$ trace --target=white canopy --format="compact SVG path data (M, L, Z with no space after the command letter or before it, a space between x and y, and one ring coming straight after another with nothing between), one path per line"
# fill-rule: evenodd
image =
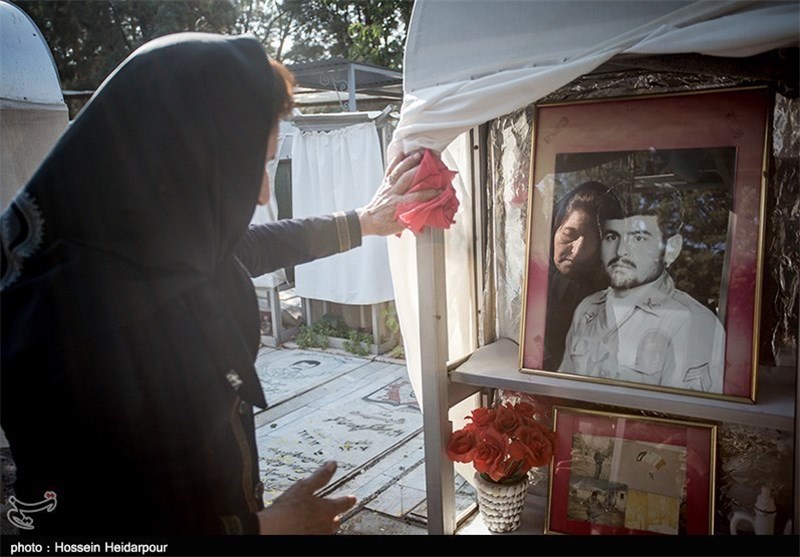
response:
M658 54L695 53L727 57L750 56L781 47L797 46L800 33L800 5L797 1L665 0L634 1L630 0L417 0L412 11L404 60L404 98L399 125L395 133L396 149L427 147L440 151L461 133L471 127L526 106L620 54Z
M404 62L404 102L388 155L423 147L441 151L450 146L443 159L465 180L472 174L468 157L451 154L452 148L463 153L463 142L453 140L475 126L523 108L600 66L616 55L694 53L726 57L742 57L800 44L800 3L794 0L788 2L712 0L695 1L541 0L416 0L410 23ZM430 247L441 242L429 232L418 241L409 231L388 241L398 314L404 335L409 376L421 403L420 389L423 372L421 337L428 333L424 343L431 343L428 310L420 312L419 296L438 288L428 269L437 261ZM446 296L448 331L446 354L451 361L475 349L476 335L465 333L463 324L473 319L475 290L465 283L476 258L466 249L447 249ZM462 204L454 226L443 235L445 245L470 246L472 205L468 197L469 190L458 180L457 191ZM441 355L442 347L435 347L426 352Z
M0 2L0 76L0 98L30 103L51 104L64 104L56 67L49 48L41 33L29 16L15 5L5 2Z
M68 124L68 110L62 95L58 74L51 52L40 31L26 13L11 3L0 1L0 134L2 141L0 152L0 209L4 209L18 190L31 176Z

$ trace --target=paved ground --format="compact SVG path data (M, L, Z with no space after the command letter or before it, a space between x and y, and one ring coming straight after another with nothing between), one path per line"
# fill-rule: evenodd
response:
M325 494L356 494L359 503L344 517L341 533L350 535L369 534L398 535L427 534L422 417L403 363L376 358L364 358L334 351L312 351L289 348L263 349L256 364L270 407L256 417L262 475L265 479L265 503L269 502L293 482L306 476L324 461L334 458L340 465ZM465 510L476 500L471 486L461 478L456 477L457 506Z

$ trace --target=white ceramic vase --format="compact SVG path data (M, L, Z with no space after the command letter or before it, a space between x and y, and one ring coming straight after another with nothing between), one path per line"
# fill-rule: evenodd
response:
M492 532L511 532L519 528L522 514L529 485L529 478L526 474L520 481L512 484L499 484L484 480L477 471L474 476L475 486L478 498L479 511L486 527Z

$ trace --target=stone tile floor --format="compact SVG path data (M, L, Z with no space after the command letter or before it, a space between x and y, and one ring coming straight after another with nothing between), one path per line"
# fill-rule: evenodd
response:
M331 496L354 494L358 499L356 506L343 517L340 535L404 535L427 534L422 417L402 362L373 357L363 358L336 351L299 350L289 343L284 347L275 349L263 348L257 362L257 367L267 399L280 401L256 416L261 472L265 482L265 504L269 502L293 482L307 475L326 460L333 459L340 464L331 484L322 492ZM458 475L456 481L457 507L463 511L474 505L475 497L471 485ZM294 396L287 396L286 389L294 392Z

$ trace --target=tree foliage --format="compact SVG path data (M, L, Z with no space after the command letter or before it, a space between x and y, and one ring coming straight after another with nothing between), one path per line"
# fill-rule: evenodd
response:
M235 29L236 33L247 33L255 35L265 47L269 55L278 60L283 60L285 48L292 43L294 35L300 27L295 14L283 0L236 0L235 7L237 18Z
M18 0L17 5L30 16L39 28L52 52L64 89L94 90L121 61L142 44L157 37L176 32L191 31L230 33L235 29L237 13L233 4L226 0Z
M285 56L295 62L306 61L335 56L397 69L401 69L406 35L413 5L413 0L364 0L358 1L336 0L283 0L282 5L292 16L297 25L292 48Z
M407 27L414 0L370 0L355 1L333 0L19 0L15 3L31 17L41 31L53 54L63 89L93 90L134 50L151 39L174 32L193 31L233 34L250 33L258 37L269 54L280 61L299 62L338 56L398 69L401 65Z

